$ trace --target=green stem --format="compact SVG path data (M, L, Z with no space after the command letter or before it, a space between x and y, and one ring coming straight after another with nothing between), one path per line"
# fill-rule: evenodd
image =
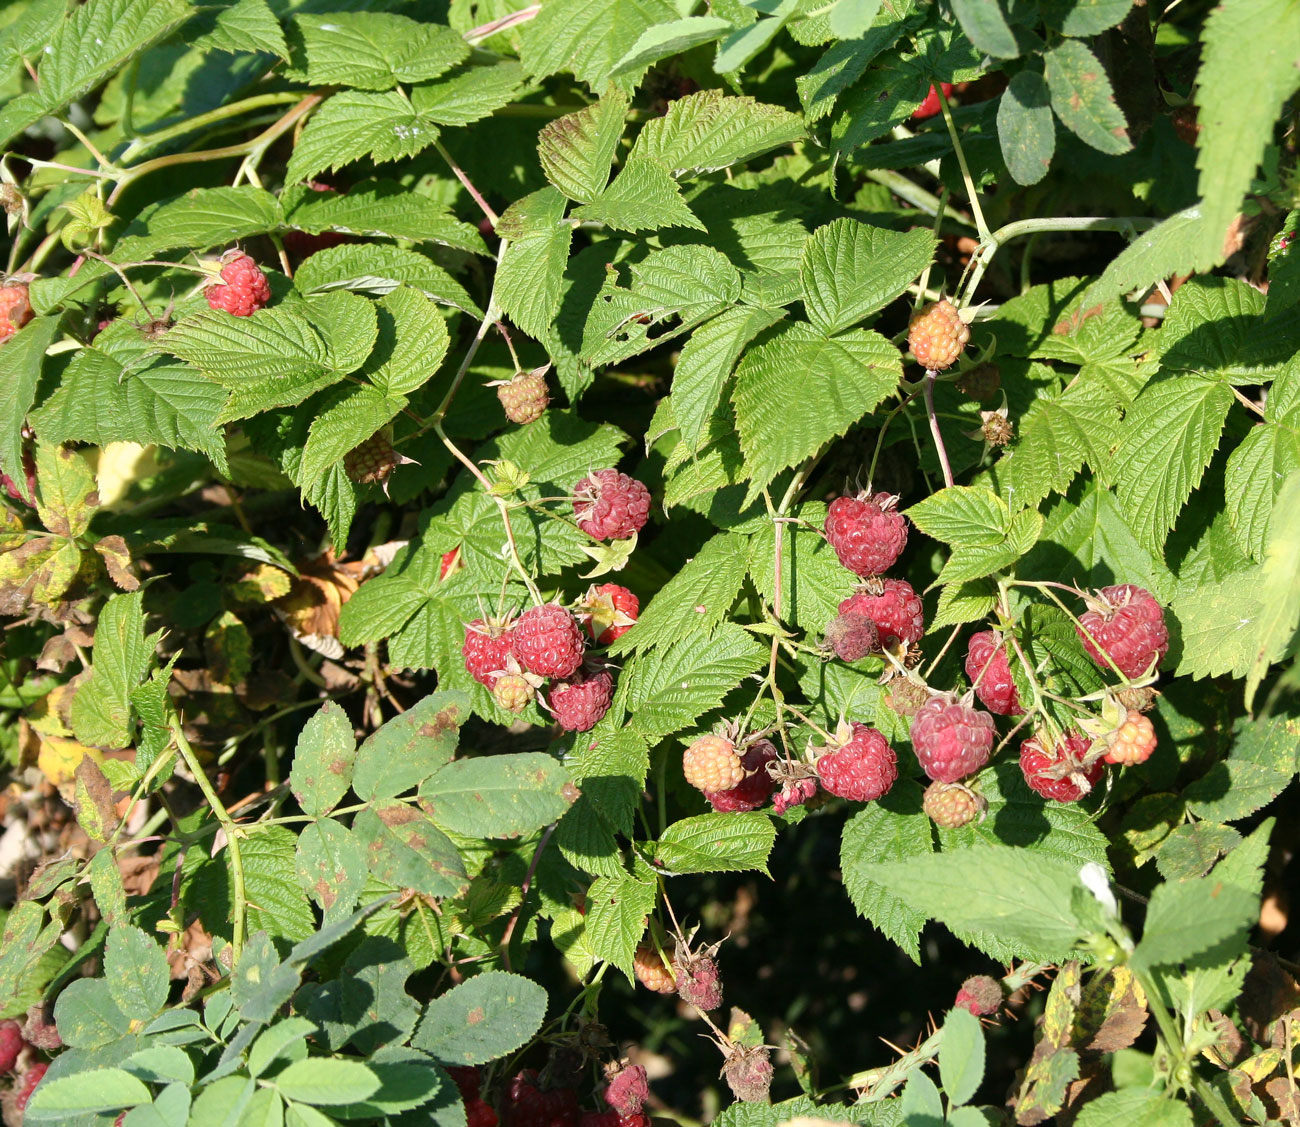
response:
M131 61L124 77L125 92L123 108L120 120L120 126L123 134L128 140L132 140L137 136L133 120L134 102L136 94L138 76L140 64L140 56L136 55Z
M176 137L187 135L214 123L271 105L291 104L300 101L301 91L286 91L277 93L259 95L226 105L154 132L137 136L128 147L122 157L124 162L128 162L143 153Z
M950 105L941 85L935 85L932 89L938 94L944 120L955 150L964 184L966 188L976 227L982 242L988 241L990 234L978 197L961 142L952 117Z
M968 229L976 229L970 220L937 196L916 184L907 177L893 170L883 169L867 169L864 174L870 179L889 189L893 194L932 216L942 216Z
M185 736L179 718L172 720L171 729L177 749L226 835L234 897L232 912L232 967L238 965L242 951L247 907L247 897L240 841L240 830L215 791L195 753Z

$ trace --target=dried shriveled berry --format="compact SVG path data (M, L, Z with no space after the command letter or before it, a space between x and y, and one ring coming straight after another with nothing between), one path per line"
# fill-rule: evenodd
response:
M871 619L876 625L881 645L887 647L900 643L907 648L920 641L924 634L924 611L922 602L906 580L887 578L865 586L839 604L839 614L861 614Z
M874 620L862 614L849 613L838 615L826 628L821 648L829 651L841 660L852 663L879 650L879 632Z
M956 996L953 1006L964 1008L977 1017L993 1014L1001 1007L1004 997L1001 982L987 975L977 975L966 978Z

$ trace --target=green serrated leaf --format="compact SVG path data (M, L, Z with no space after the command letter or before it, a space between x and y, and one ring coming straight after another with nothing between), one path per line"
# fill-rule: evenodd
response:
M455 833L477 838L512 837L530 833L562 817L576 797L566 769L550 756L540 752L491 755L458 760L444 767L420 785L419 804L438 824Z
M617 146L622 134L628 103L622 92L611 90L594 105L552 121L541 132L538 139L538 155L548 179L568 197L580 203L590 203L604 192Z
M573 214L575 219L603 223L615 229L632 233L666 227L685 227L703 231L704 227L681 198L681 190L663 163L646 157L630 156L615 179L589 203L576 209Z
M411 1042L412 1046L451 1066L481 1065L510 1054L528 1042L540 1027L546 1013L547 995L542 987L522 976L498 971L487 971L473 977L430 1002Z
M647 123L633 146L630 157L654 160L676 175L716 171L801 139L805 131L798 115L777 106L761 103L751 98L728 96L717 90L706 90L675 100L664 115Z
M775 840L775 827L770 817L762 812L724 814L714 813L681 819L668 827L654 847L655 862L672 872L683 873L757 870L766 873L768 857Z
M1012 176L1020 185L1037 184L1047 174L1055 148L1055 125L1051 110L1049 89L1042 75L1032 70L1022 70L1014 76L999 102L997 118L997 130L1002 155Z

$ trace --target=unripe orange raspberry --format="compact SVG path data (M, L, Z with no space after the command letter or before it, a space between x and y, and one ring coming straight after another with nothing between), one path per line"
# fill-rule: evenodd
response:
M683 755L683 769L687 783L706 793L724 791L736 786L745 778L745 770L732 742L718 735L708 735L698 739L687 748Z
M970 330L961 317L956 307L945 299L930 305L913 316L909 326L908 345L917 362L928 370L937 371L949 368L961 355L970 337Z
M1105 761L1112 764L1131 765L1141 764L1147 760L1153 752L1157 744L1157 740L1151 720L1138 711L1130 709L1124 722L1114 736L1114 741L1104 756Z
M650 945L642 945L635 951L633 963L635 976L642 985L658 994L671 994L677 990L675 977L656 949Z
M497 679L492 689L493 697L499 706L513 713L521 713L533 697L533 688L522 675L507 673Z
M549 402L544 367L527 372L518 372L509 381L498 384L497 394L508 420L518 424L527 424L537 420L544 412Z
M988 804L985 799L960 783L931 782L923 795L923 810L936 825L946 828L959 828L983 816Z

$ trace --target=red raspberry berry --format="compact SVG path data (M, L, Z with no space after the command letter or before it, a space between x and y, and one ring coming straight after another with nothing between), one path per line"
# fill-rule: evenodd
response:
M451 574L462 569L464 564L461 558L461 549L459 545L442 555L440 563L439 581L443 581Z
M604 1102L620 1116L628 1116L640 1113L649 1095L647 1070L641 1065L628 1065L609 1078L608 1084L602 1095Z
M0 1022L0 1072L9 1072L13 1070L26 1043L22 1035L22 1029L17 1021L11 1019Z
M497 1127L498 1118L494 1109L483 1098L481 1092L481 1076L478 1068L450 1066L447 1070L452 1076L460 1093L465 1107L468 1127Z
M527 372L518 372L508 381L502 381L497 384L497 396L508 419L514 423L524 425L534 422L542 416L549 402L545 373L549 365Z
M924 612L921 600L907 581L897 579L884 579L876 582L879 593L873 593L870 587L863 588L839 604L839 614L863 614L876 624L881 646L893 646L896 642L908 647L919 641L924 634Z
M910 322L908 340L909 349L919 364L928 370L937 371L947 369L959 358L970 338L970 330L961 317L956 307L946 300L941 300L926 307L913 316Z
M617 1111L608 1109L600 1112L584 1111L580 1117L578 1127L620 1127L620 1117Z
M505 1127L577 1127L580 1117L576 1092L571 1088L557 1088L542 1092L536 1085L536 1072L528 1070L513 1076L507 1089L503 1116Z
M954 694L937 694L919 709L911 724L910 736L920 764L925 772L932 780L949 783L956 782L980 770L988 760L996 733L993 717L962 702Z
M821 785L829 793L852 801L865 802L880 798L890 790L898 775L896 754L883 734L868 725L852 722L849 726L851 734L847 741L817 757L816 766Z
M987 975L976 975L969 977L964 981L955 998L954 1008L961 1007L978 1017L995 1013L1003 1003L1003 992L1001 982Z
M1088 599L1089 609L1080 616L1080 636L1088 653L1103 670L1111 669L1106 654L1127 678L1139 677L1163 658L1168 649L1169 638L1162 608L1149 591L1131 584L1121 584L1100 589L1095 598Z
M1113 737L1111 745L1103 757L1108 764L1134 765L1144 763L1156 749L1157 741L1151 720L1138 711L1129 709L1125 720Z
M16 282L0 285L0 344L6 343L24 325L32 318L33 312L29 299L29 292L27 284Z
M512 651L513 636L509 624L492 620L477 619L467 625L462 652L467 670L474 679L490 690L494 689Z
M897 509L898 497L882 492L874 495L842 496L831 502L824 525L824 533L840 561L848 569L863 578L881 574L893 566L907 543L907 521Z
M589 674L578 674L566 681L557 681L552 684L549 697L550 707L561 728L567 731L582 732L589 731L605 716L611 704L614 686L613 677L609 671L602 670Z
M606 583L590 588L578 609L580 618L586 623L588 631L599 644L606 645L625 634L635 623L639 614L639 601L636 595L627 588L615 583Z
M923 810L936 825L945 828L959 828L977 819L982 819L987 808L986 799L959 783L931 782L923 795Z
M773 799L773 808L776 814L783 815L788 809L805 804L815 796L818 790L818 780L814 777L808 777L788 780Z
M679 960L674 965L678 994L684 1001L702 1011L709 1012L719 1008L723 1001L723 991L716 960L709 955L698 955L686 960Z
M827 627L821 646L823 650L828 650L841 660L851 663L879 650L879 632L874 621L863 614L850 613L838 615Z
M1017 689L1012 677L1007 650L998 634L990 629L976 633L970 638L965 665L966 673L972 684L977 697L991 712L1001 715L1020 714L1023 710L1019 701Z
M463 1099L468 1100L481 1094L481 1073L477 1067L469 1066L448 1066L447 1071L452 1077Z
M574 507L575 519L582 530L597 540L626 539L638 532L647 522L651 503L650 493L644 484L614 469L601 469L578 481L574 491Z
M232 251L222 256L221 283L209 285L205 296L212 309L225 311L235 316L246 317L265 306L271 297L269 284L261 269L251 257L238 251Z
M359 484L386 483L397 466L411 461L396 451L392 442L392 427L385 427L348 452L343 459L343 467L347 478Z
M467 1127L498 1127L499 1120L495 1109L481 1096L476 1095L463 1101L466 1111Z
M6 1127L20 1127L23 1121L25 1109L36 1088L44 1077L49 1067L48 1062L36 1061L18 1075L11 1090L7 1093L4 1102L4 1118Z
M778 752L769 740L757 740L750 745L738 759L745 778L733 786L719 790L705 790L705 797L717 812L728 813L752 811L759 808L769 799L777 786L767 769L767 764L776 760Z
M635 976L642 985L656 993L669 994L676 992L676 983L674 975L657 951L652 945L643 945L638 947L634 955L633 965Z
M917 121L929 119L941 113L942 107L937 89L932 85L929 90L926 97L918 107L910 116L911 120ZM951 96L953 88L953 83L940 83L945 97Z
M1032 737L1021 744L1020 764L1026 783L1040 795L1064 803L1076 801L1088 793L1101 777L1104 770L1104 763L1100 758L1087 766L1086 757L1093 742L1082 732L1072 729L1065 733L1063 740L1049 753L1038 737Z
M730 740L718 735L706 735L693 742L683 753L683 770L687 783L704 793L726 791L740 783L745 777L745 770L734 745Z
M585 646L582 632L572 614L561 605L550 603L530 608L521 615L513 630L513 653L523 667L528 671L542 677L566 678L572 676L582 664Z
M517 673L507 672L496 678L491 690L495 701L501 708L516 714L522 713L534 696L533 688L526 678Z

